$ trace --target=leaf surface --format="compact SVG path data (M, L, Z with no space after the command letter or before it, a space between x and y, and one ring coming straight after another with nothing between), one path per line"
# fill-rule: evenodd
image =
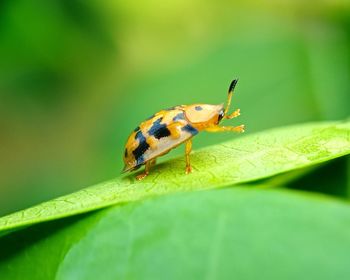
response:
M184 158L179 158L157 165L146 179L140 182L136 181L133 174L122 177L46 202L25 210L0 218L0 231L83 213L108 206L120 203L139 200L143 198L178 192L194 191L213 188L218 188L265 178L278 174L310 166L336 158L350 153L350 122L327 122L325 123L312 123L280 128L240 137L224 143L195 151L192 156L193 173L186 176L184 172Z
M306 274L308 279L347 279L350 272L348 262L350 255L350 205L323 196L309 195L300 192L284 190L263 190L240 187L165 196L108 208L77 219L72 218L35 226L0 239L1 255L6 255L0 262L0 275L5 279L20 279L25 275L33 279L100 279L101 275L106 279L281 279L304 279ZM20 242L22 247L11 253Z

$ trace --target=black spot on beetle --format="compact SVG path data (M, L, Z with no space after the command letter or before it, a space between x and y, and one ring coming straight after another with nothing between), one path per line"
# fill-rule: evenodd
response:
M134 131L135 132L139 131L140 129L139 125L138 127L135 128Z
M140 131L135 135L135 139L138 140L139 144L137 148L132 152L137 162L137 165L143 164L144 162L144 158L143 156L144 154L150 147L146 140L145 136L143 135L141 131Z
M181 112L177 114L173 119L173 121L184 120L185 119L184 114L185 113Z
M158 139L160 139L164 137L170 136L171 133L170 132L165 124L161 124L162 118L158 118L153 124L149 131L148 130L149 135L153 136Z
M125 150L124 155L125 159L128 155L128 152L126 148Z
M137 158L137 164L138 166L144 163L145 159L144 161L144 156L139 156L141 157Z
M198 132L199 131L190 125L188 124L181 128L182 131L185 131L191 133L192 135L196 135Z
M204 109L200 106L196 106L195 109L196 111L200 111Z

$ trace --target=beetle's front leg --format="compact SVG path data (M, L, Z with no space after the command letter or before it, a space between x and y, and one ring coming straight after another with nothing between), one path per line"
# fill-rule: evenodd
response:
M144 173L142 173L136 176L136 179L140 181L144 179L144 178L148 176L152 163L152 161L149 161L145 163L145 169Z
M190 162L190 155L192 148L192 141L191 139L187 141L186 140L185 147L186 163L186 170L185 168L186 174L188 174L192 172L192 168Z
M205 129L205 131L210 132L220 132L229 131L241 133L244 132L244 125L240 125L240 126L233 127L225 126L212 126Z
M240 116L240 109L238 109L236 110L230 114L229 115L225 115L224 118L225 119L230 119Z

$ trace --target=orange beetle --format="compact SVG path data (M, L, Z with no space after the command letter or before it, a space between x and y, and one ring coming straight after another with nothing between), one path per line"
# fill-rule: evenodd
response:
M234 79L229 86L227 104L225 110L223 105L198 104L188 105L182 105L163 110L155 114L143 122L132 132L127 141L124 153L124 160L125 166L122 172L133 171L145 164L145 172L135 177L139 180L144 179L149 173L151 166L156 163L156 158L167 153L172 149L185 142L186 168L186 175L192 171L190 160L190 153L192 149L192 137L201 131L216 132L228 131L237 132L244 132L244 125L234 127L228 126L219 126L221 119L231 119L240 115L239 108L232 113L228 114L234 89L237 83L238 79Z

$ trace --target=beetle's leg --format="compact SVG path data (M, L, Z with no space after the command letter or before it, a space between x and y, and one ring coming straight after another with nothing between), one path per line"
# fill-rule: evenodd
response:
M150 161L150 166L153 167L156 163L156 158L155 158L151 160Z
M186 140L185 147L186 163L186 174L188 174L192 172L192 168L190 162L190 155L192 148L192 141L191 139L187 141Z
M205 131L210 132L221 132L228 131L237 132L239 133L244 132L244 125L240 125L240 126L233 127L227 126L214 126L206 128Z
M240 116L240 109L235 110L233 113L232 113L228 115L226 115L225 114L224 119L230 119Z
M228 96L226 108L224 112L225 117L226 116L230 108L232 96L233 96L233 92L236 85L238 81L238 79L234 79L231 83L229 87L228 94Z
M151 165L151 161L149 161L145 163L145 169L144 173L142 173L136 176L136 179L139 180L139 181L144 179L144 178L148 176L150 169Z

